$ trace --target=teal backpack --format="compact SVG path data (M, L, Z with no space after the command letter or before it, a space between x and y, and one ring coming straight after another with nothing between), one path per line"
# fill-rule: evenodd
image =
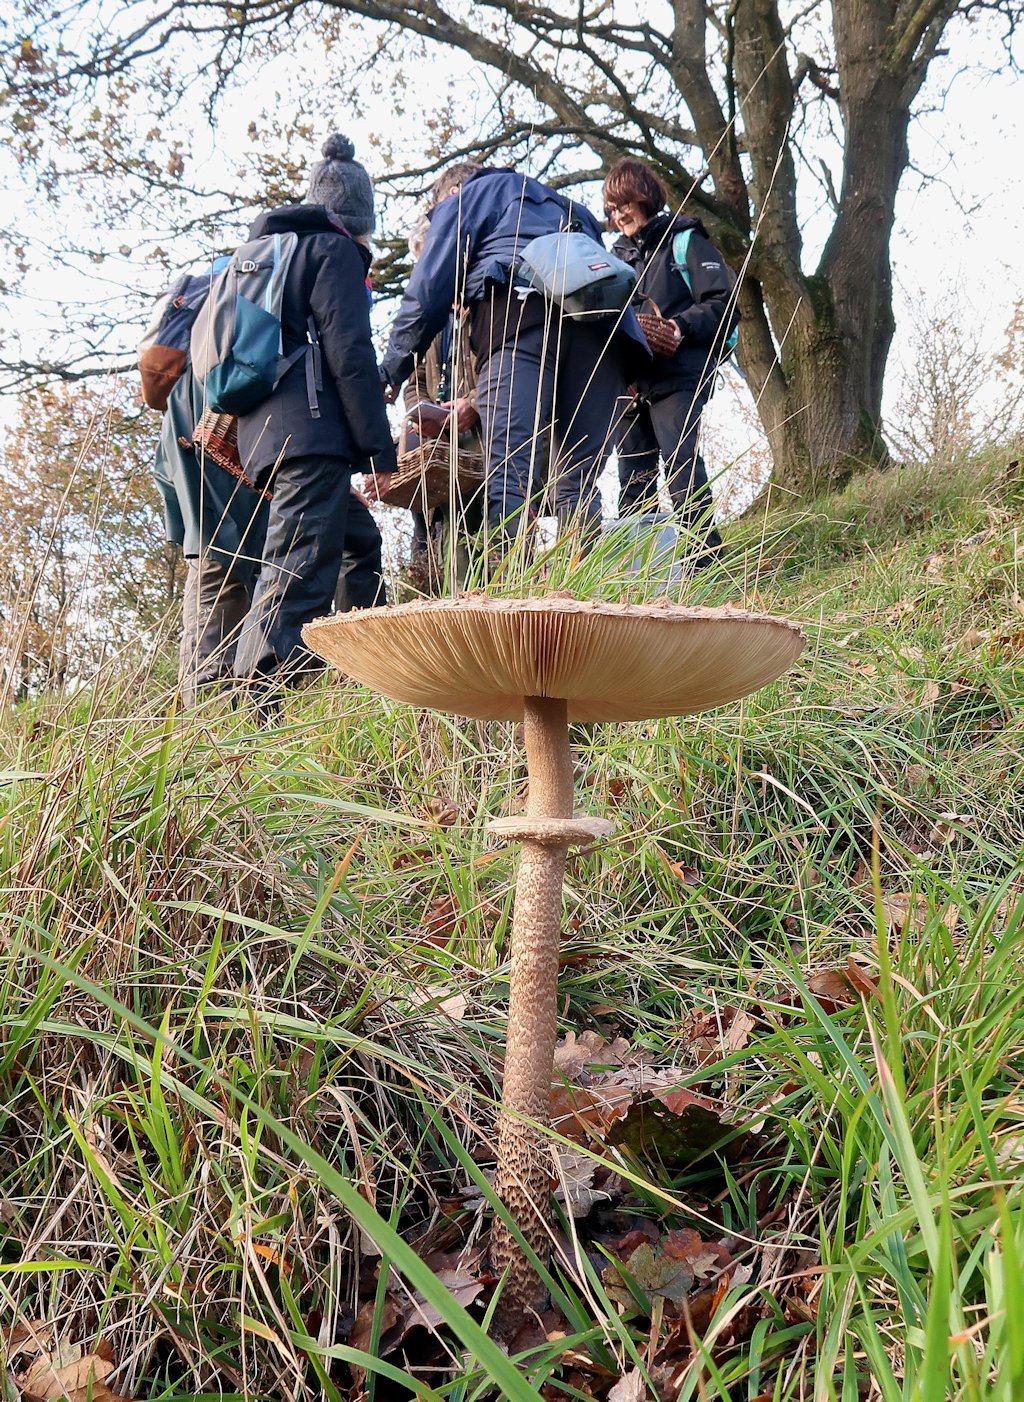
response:
M304 346L287 358L282 355L281 316L285 279L299 239L292 231L281 234L268 234L239 246L215 281L192 326L190 348L192 371L203 384L207 405L216 412L237 415L251 411L270 395L289 368L308 352ZM310 331L310 343L316 351L315 326Z
M679 270L692 297L692 285L687 265L687 256L690 237L694 230L688 229L676 233L673 239L672 250L674 263ZM720 359L725 360L734 353L738 340L738 329L739 315L734 303L729 314L734 323L722 347ZM730 279L731 288L735 287L736 277L723 259L723 264Z

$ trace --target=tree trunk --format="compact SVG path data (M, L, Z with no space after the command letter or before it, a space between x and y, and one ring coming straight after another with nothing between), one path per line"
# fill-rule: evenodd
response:
M888 456L882 433L882 381L894 328L889 247L899 180L907 165L910 104L924 73L892 53L892 6L879 0L854 0L833 7L839 80L838 98L845 132L843 173L834 225L815 273L803 273L790 130L796 98L787 64L785 37L774 0L740 0L736 7L736 69L744 126L752 150L750 186L755 209L751 271L741 292L740 354L773 455L776 483L797 498L811 497L842 487L858 472L885 462Z
M868 373L872 351L865 338L840 330L828 285L821 279L802 279L808 304L779 335L780 347L776 348L756 285L744 290L740 300L744 316L740 336L740 355L774 459L774 481L786 494L802 500L841 488L858 472L886 461L886 450L881 431L881 384Z

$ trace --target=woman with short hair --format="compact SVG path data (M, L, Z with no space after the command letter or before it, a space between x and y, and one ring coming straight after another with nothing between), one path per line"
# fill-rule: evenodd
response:
M651 368L636 380L634 398L624 416L618 442L621 514L656 509L659 453L664 463L667 487L683 527L699 535L704 562L720 549L721 541L712 519L713 503L698 443L701 415L712 388L719 360L735 319L734 277L699 219L667 211L668 193L659 175L641 159L624 158L611 168L604 183L605 212L610 226L620 234L612 250L637 271L636 310L656 313L662 320Z

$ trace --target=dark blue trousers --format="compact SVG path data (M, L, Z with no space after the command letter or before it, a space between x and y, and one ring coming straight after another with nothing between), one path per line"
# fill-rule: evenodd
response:
M599 525L601 510L596 480L616 441L616 415L627 384L620 351L613 338L614 318L582 322L550 314L541 325L517 321L517 302L508 303L508 321L503 336L495 335L487 356L478 363L477 402L485 451L488 524L514 535L546 485L561 527L576 521L590 530Z
M698 449L701 415L710 395L710 381L678 386L663 395L634 399L627 407L621 419L618 453L620 490L619 515L657 510L659 458L664 462L667 488L682 528L702 535L711 549L722 543L712 518L713 502L704 461Z
M242 680L279 679L283 681L312 666L319 666L301 642L301 627L307 622L330 613L342 559L350 502L351 463L341 457L319 455L287 458L256 483L272 492L263 557L249 612L243 624L235 656L235 675Z
M372 514L360 498L353 494L349 503L341 565L335 596L335 612L342 612L357 608L367 608L385 604L387 600L382 573L382 537Z

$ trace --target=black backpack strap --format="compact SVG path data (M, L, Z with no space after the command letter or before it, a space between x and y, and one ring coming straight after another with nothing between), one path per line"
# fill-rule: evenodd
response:
M306 381L308 405L312 419L319 419L320 415L318 399L318 391L323 389L322 366L322 354L314 318L311 314L307 319L307 331L308 341L306 365Z
M320 419L318 392L323 389L322 363L322 352L314 319L311 314L307 319L307 343L278 361L278 376L275 385L279 384L289 370L301 359L305 358L305 374L308 406L312 419Z

